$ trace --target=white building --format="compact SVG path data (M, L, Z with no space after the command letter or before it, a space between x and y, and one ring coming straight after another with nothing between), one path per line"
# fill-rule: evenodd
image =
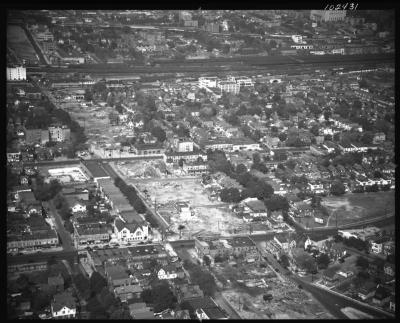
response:
M50 141L54 141L61 142L70 140L70 129L66 126L52 126L48 128L50 136Z
M114 222L114 232L119 243L123 243L124 244L132 242L146 241L148 238L148 225L143 222L142 224L136 223L124 223L121 219L117 218Z
M251 87L255 85L254 84L252 80L250 79L252 78L244 77L239 77L237 78L236 79L236 83L240 85L241 86L247 87Z
M26 68L21 66L22 67L7 67L7 81L19 81L26 80Z
M86 210L86 206L84 204L76 203L71 209L74 214L78 212L85 212Z
M191 211L190 206L188 203L184 202L177 202L176 205L176 207L179 213L181 219L185 220L189 220L192 216L192 212Z
M238 94L240 90L240 85L234 81L220 81L217 83L217 87L222 91L220 92L227 92L231 93Z
M311 20L318 21L328 22L335 21L342 21L345 19L346 15L346 10L311 10L310 17Z
M166 269L162 268L158 271L157 275L159 280L168 280L177 278L178 274L177 274L176 270L173 269L173 266L166 266Z
M178 138L174 140L174 142L175 150L178 152L192 152L193 150L193 141L187 140L183 138Z
M75 318L76 314L76 305L75 300L72 295L66 292L63 293L55 295L53 300L51 303L51 309L52 317L56 319L66 319Z
M299 44L303 43L303 40L301 35L292 35L291 37L293 41L297 44Z
M199 86L200 88L209 87L217 87L218 77L200 77L199 80Z

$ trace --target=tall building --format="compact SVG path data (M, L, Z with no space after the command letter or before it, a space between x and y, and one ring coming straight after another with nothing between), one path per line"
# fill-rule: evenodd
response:
M310 19L316 21L330 22L333 21L342 21L345 19L346 15L346 11L344 10L311 10L310 15Z
M227 81L219 81L217 85L217 86L221 91L222 92L228 92L236 94L238 94L240 90L240 85L234 81L229 81L229 80Z
M21 66L22 67L7 67L7 80L9 81L13 81L17 80L18 81L26 80L26 68Z
M51 126L50 128L49 126L50 139L51 141L55 141L59 142L68 141L70 140L70 129L66 126Z

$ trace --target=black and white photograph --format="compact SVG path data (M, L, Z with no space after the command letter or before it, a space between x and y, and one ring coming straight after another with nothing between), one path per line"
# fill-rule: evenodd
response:
M395 56L396 8L366 9L361 2L334 2L305 9L167 9L141 9L117 8L59 9L44 5L37 9L6 9L6 65L5 104L6 176L6 285L7 319L140 320L144 319L247 320L396 319L395 270Z

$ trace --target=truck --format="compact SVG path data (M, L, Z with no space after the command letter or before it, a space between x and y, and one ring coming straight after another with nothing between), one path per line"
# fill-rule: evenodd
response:
M314 221L315 219L315 223L323 224L324 222L324 220L320 218L315 217Z

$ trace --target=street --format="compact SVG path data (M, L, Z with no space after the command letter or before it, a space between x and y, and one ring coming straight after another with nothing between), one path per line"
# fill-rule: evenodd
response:
M343 297L331 293L315 286L311 283L307 281L307 278L301 278L294 274L286 275L289 271L281 266L275 258L269 252L264 252L263 254L273 267L278 269L279 271L285 278L290 280L297 285L301 285L303 289L311 293L315 299L321 303L331 314L338 318L348 319L346 315L341 312L341 309L347 307L352 307L371 315L377 318L388 318L390 317L368 307L363 306L355 301L352 301Z
M241 319L241 318L233 308L230 304L220 292L216 292L214 296L214 298L218 305L222 308L228 313L229 317L229 319Z
M52 201L51 200L48 204L48 206L50 211L50 215L52 215L58 233L60 237L62 246L65 252L66 251L75 251L75 249L73 245L70 233L66 231L66 230L63 224L63 221Z

